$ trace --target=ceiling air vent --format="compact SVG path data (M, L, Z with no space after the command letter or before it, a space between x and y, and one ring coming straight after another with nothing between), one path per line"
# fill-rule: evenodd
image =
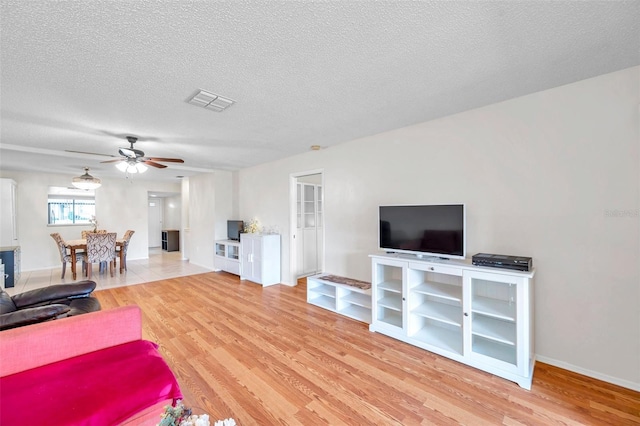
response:
M218 112L222 112L236 102L232 100L203 90L199 91L187 102L193 105L201 107Z

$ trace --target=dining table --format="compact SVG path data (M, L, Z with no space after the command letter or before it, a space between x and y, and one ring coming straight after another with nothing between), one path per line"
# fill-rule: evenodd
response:
M69 240L65 241L66 248L70 249L71 259L71 265L72 277L75 281L77 276L76 269L76 250L87 250L87 243L86 239L76 239L74 240ZM116 241L116 246L121 248L119 252L120 272L122 274L124 270L124 262L123 264L124 252L123 248L125 240L119 237Z

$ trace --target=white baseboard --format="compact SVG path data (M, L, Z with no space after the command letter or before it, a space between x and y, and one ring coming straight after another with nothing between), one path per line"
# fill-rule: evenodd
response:
M586 376L623 387L640 392L640 383L637 383L600 373L579 367L573 365L565 362L546 357L540 355L536 355L536 361L544 363L580 374Z
M200 263L191 261L189 259L189 263L196 266L201 267L205 269L209 272L216 271L215 267L213 267L210 265L204 265Z

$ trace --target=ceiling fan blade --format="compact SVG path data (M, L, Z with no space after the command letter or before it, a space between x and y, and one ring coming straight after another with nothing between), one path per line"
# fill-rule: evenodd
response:
M113 163L117 162L124 161L124 159L120 158L112 160L101 161L101 163Z
M146 157L145 160L156 161L167 162L184 163L184 160L175 158L168 158L150 157Z
M153 167L160 168L166 168L167 166L162 164L156 163L152 161L148 160L142 162L142 163L149 165Z
M114 155L105 154L89 152L70 150L65 150L65 152L76 153L91 155L105 156L110 157L117 157Z

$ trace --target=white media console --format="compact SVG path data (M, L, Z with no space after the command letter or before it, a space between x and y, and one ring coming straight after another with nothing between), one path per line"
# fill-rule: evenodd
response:
M475 266L468 261L458 260L421 259L411 255L395 254L371 255L372 267L372 319L369 331L382 333L394 338L515 382L525 389L530 389L535 361L534 347L533 294L533 279L535 271L526 272Z

